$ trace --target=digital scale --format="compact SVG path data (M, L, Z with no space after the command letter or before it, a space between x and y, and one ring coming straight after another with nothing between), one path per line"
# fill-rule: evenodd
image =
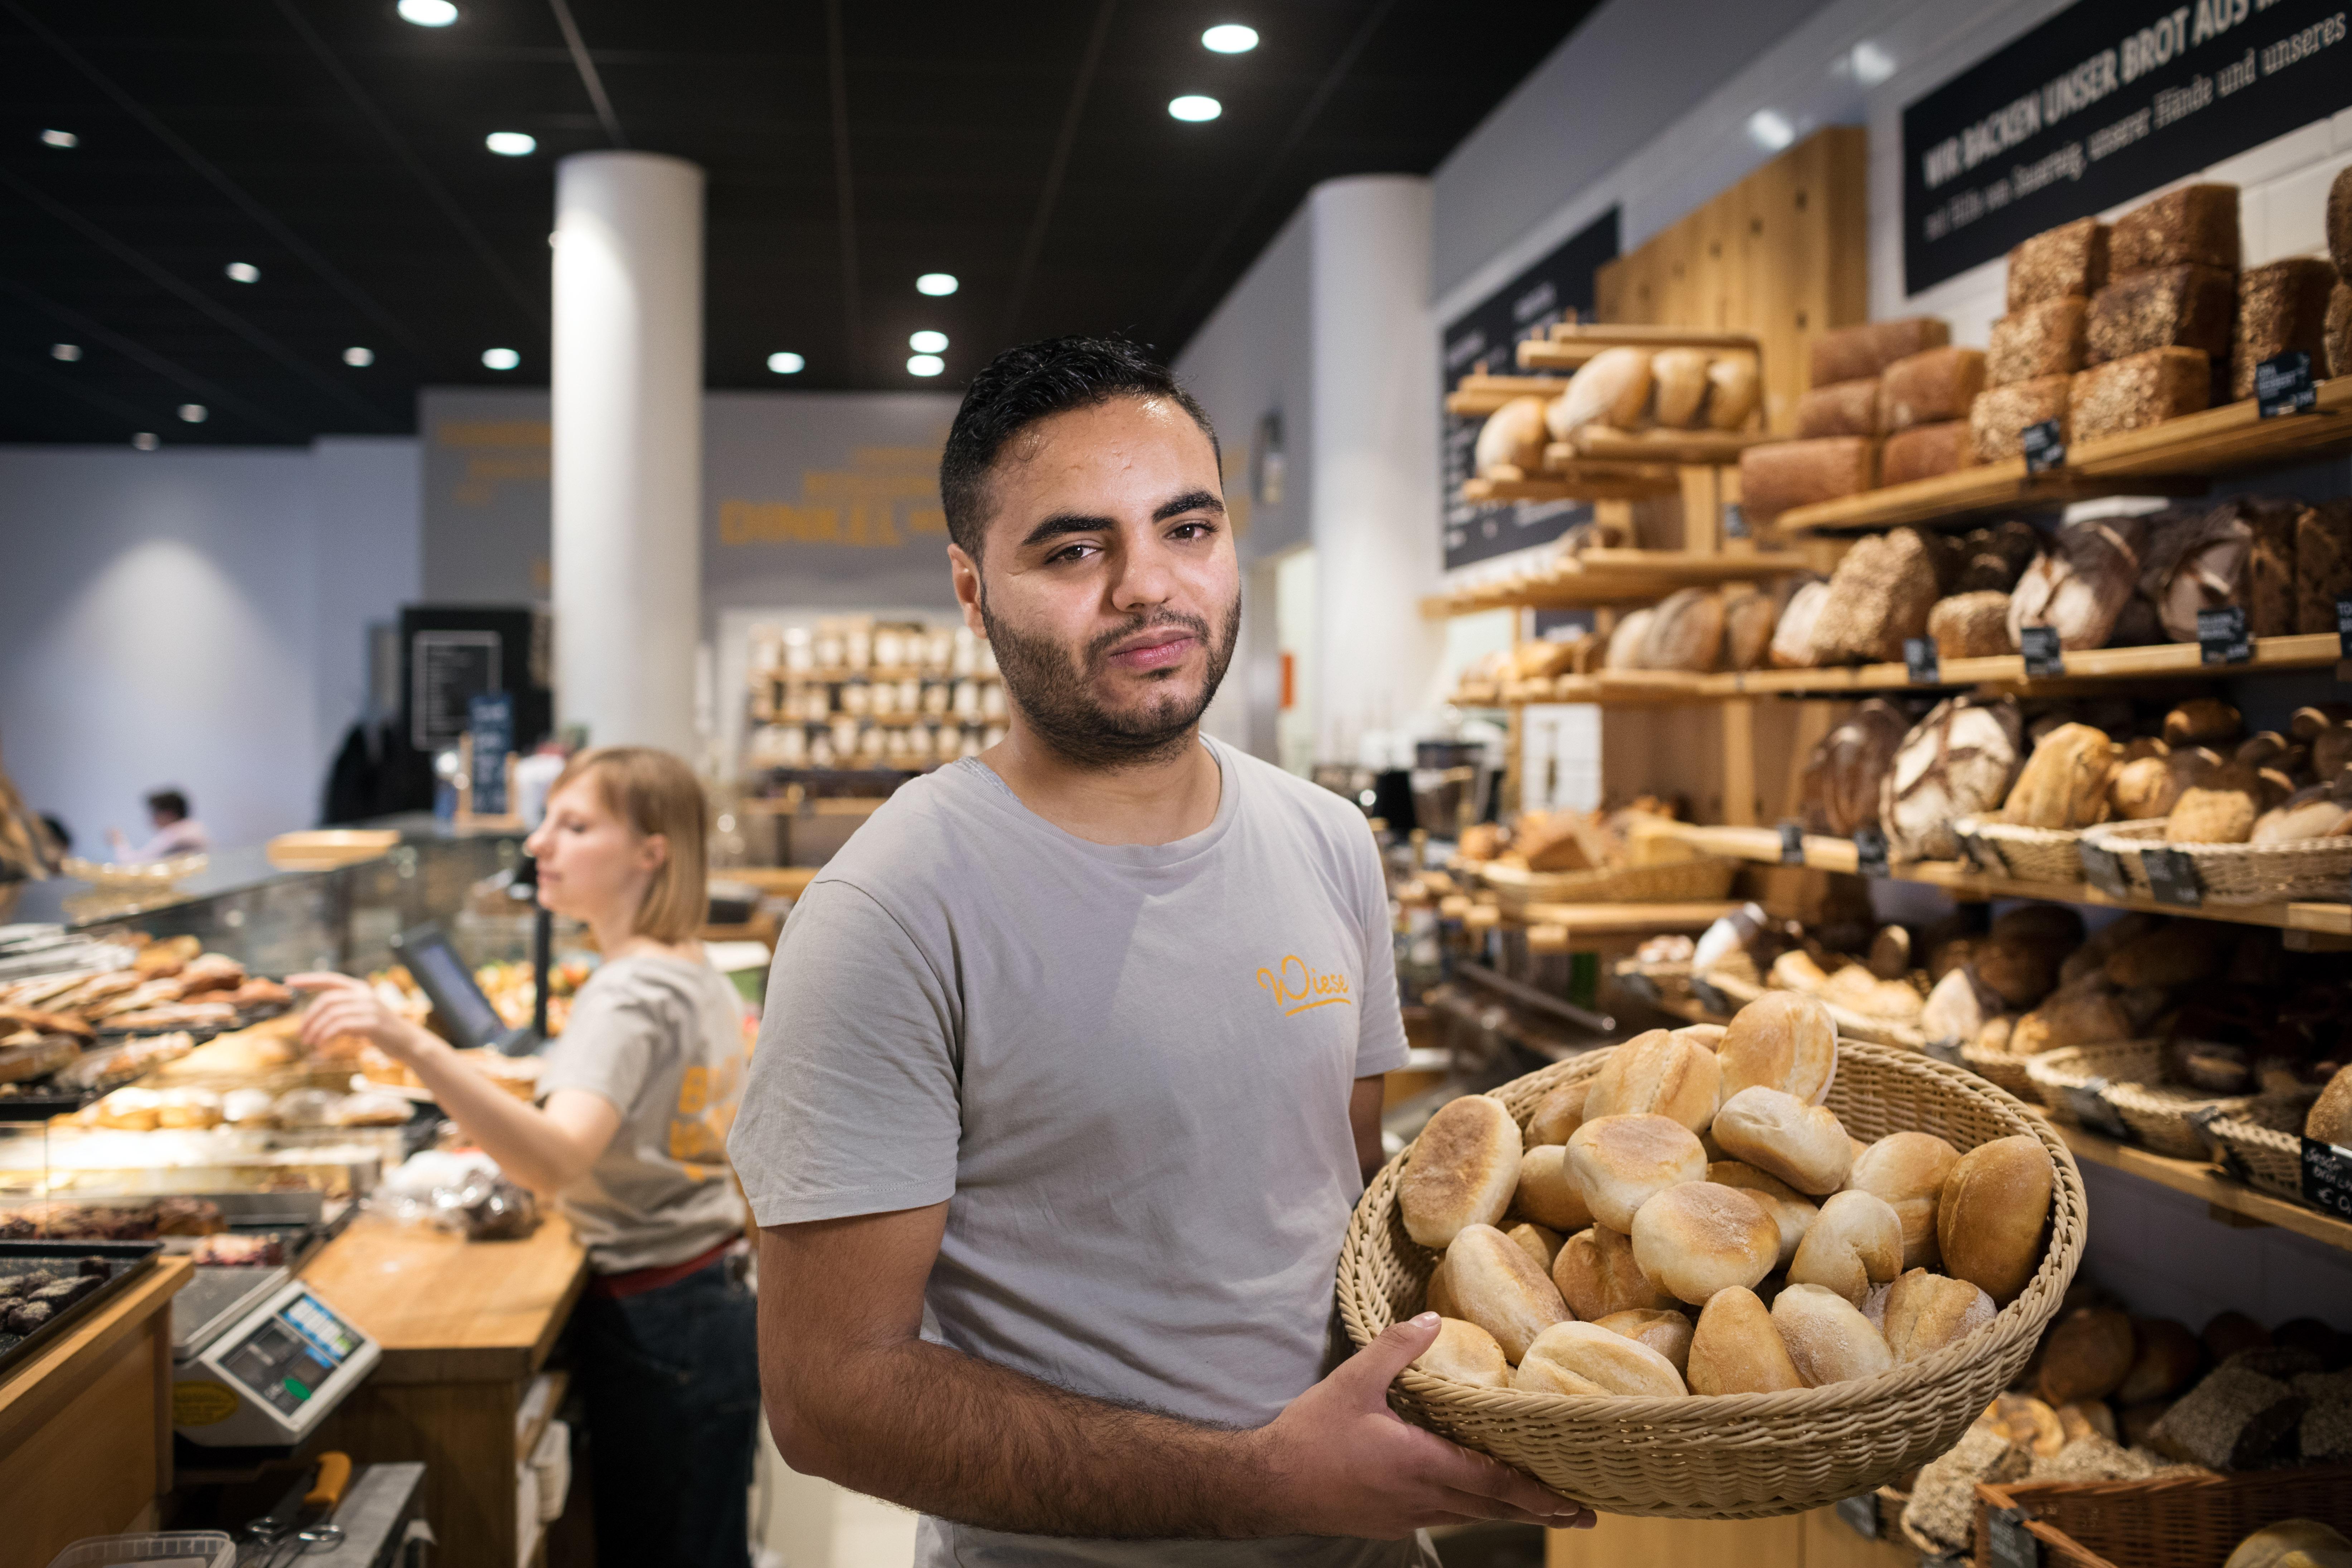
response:
M381 1359L380 1346L334 1311L307 1282L286 1278L241 1315L226 1314L201 1328L209 1331L226 1318L227 1325L179 1350L175 1363L173 1422L179 1436L205 1447L289 1449L298 1447Z

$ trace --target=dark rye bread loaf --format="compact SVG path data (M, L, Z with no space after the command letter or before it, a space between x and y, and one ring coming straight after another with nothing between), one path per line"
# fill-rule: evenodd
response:
M2158 348L2184 346L2226 360L2232 347L2236 300L2234 274L2222 269L2190 263L2119 277L2094 298L2085 321L2086 364L2097 365Z
M2207 184L2183 186L2155 198L2118 218L2112 226L2109 242L2110 279L2119 279L2138 271L2192 263L2232 271L2240 264L2239 188L2230 184Z
M2231 364L2231 396L2240 401L2255 395L2255 366L2282 354L2297 351L2308 353L2315 376L2324 373L2326 360L2326 321L2329 296L2337 280L2332 264L2315 258L2292 258L2248 269L2241 279Z
M2095 365L2073 376L2069 400L2071 433L2074 442L2084 442L2151 425L2206 408L2212 377L2207 354L2190 348L2161 347Z
M1794 507L1832 500L1874 488L1877 476L1877 441L1864 437L1836 437L1750 446L1741 453L1739 466L1741 495L1745 510L1752 516L1772 516Z
M2086 298L2105 284L2109 273L2109 226L2096 218L2084 218L2039 234L2012 248L2008 257L2007 309L2012 313L2069 295Z
M2016 308L1992 324L1986 363L1986 384L1998 386L2055 374L2070 374L2083 368L2085 362L2085 326L2090 302L2086 296L2067 295Z

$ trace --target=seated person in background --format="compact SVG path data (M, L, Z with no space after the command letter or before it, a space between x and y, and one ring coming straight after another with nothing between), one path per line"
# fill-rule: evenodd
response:
M108 837L117 863L141 863L207 851L211 845L208 832L192 817L186 795L179 789L167 787L148 794L146 801L155 832L145 843L133 849L120 829L109 828Z

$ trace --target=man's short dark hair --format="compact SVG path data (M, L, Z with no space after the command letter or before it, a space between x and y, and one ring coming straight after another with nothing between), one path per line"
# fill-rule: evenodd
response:
M1164 365L1139 345L1119 338L1069 336L1029 343L999 353L971 381L950 431L940 463L940 489L950 539L977 562L986 521L988 475L1006 443L1026 426L1057 414L1095 406L1121 396L1169 399L1185 410L1217 449L1216 437L1206 413Z
M176 789L167 788L150 793L144 799L151 814L168 815L176 819L186 819L190 815L188 802L184 793Z

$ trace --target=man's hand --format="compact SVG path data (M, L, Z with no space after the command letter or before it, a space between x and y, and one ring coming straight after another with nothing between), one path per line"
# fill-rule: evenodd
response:
M1426 1313L1391 1327L1291 1404L1260 1433L1275 1490L1273 1512L1284 1521L1284 1532L1397 1539L1426 1527L1502 1518L1555 1529L1590 1528L1596 1515L1508 1467L1402 1421L1386 1405L1385 1392L1400 1373L1433 1342L1441 1321L1436 1313Z

